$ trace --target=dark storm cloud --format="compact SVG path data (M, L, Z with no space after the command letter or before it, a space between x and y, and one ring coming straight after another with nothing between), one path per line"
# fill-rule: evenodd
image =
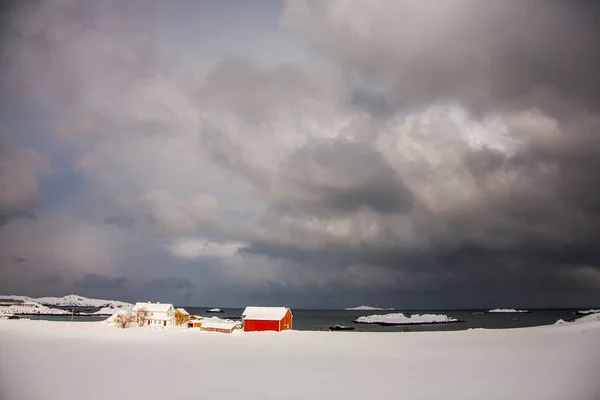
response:
M0 226L4 225L14 218L35 218L34 210L38 199L38 180L50 171L50 164L47 158L35 151L18 145L0 130Z
M354 143L342 140L320 140L311 142L305 147L292 154L284 164L280 178L285 189L282 195L287 205L296 205L316 214L333 212L352 213L363 207L382 213L407 212L413 203L412 194L396 173L385 161L379 152L364 143Z
M600 61L600 55L596 49L596 38L600 32L598 5L589 1L569 1L511 0L483 5L477 0L450 0L441 5L431 1L395 1L372 5L335 1L323 2L287 1L286 22L311 38L324 54L331 55L351 71L357 72L368 82L378 82L390 88L390 95L410 104L423 104L442 99L456 99L478 110L489 111L499 107L512 109L525 107L578 106L597 108L600 103L600 85L594 77Z
M128 280L123 277L110 277L91 273L84 276L84 277L74 283L75 286L81 288L85 290L109 290L124 289L128 284Z
M11 208L5 207L0 207L0 226L5 225L13 219L18 218L35 218L35 215L30 212L20 210L16 210Z
M600 288L600 257L596 246L600 231L599 133L600 91L596 70L600 70L598 6L591 2L515 0L491 3L471 0L363 2L289 0L282 19L307 40L309 60L273 66L235 57L218 63L199 79L180 71L174 79L156 43L155 28L166 24L156 9L124 6L118 9L81 3L25 9L9 32L16 33L2 55L10 55L3 84L10 92L62 110L61 133L92 149L76 161L96 192L116 201L136 205L171 243L158 243L130 218L111 210L98 232L91 228L86 239L75 227L64 248L81 237L81 246L60 253L66 262L77 266L91 255L98 260L77 287L125 292L133 278L113 278L100 274L100 268L121 268L101 256L110 250L129 247L132 236L165 250L165 263L151 276L163 276L177 256L200 269L141 283L140 296L150 293L163 301L175 296L189 300L200 287L225 300L233 297L218 288L226 288L240 301L354 305L354 298L383 305L418 304L488 305L495 298L533 304L558 305L592 299L593 290ZM0 154L5 173L0 179L11 190L0 193L0 223L15 215L35 211L39 178L48 168L41 158L23 149ZM214 236L224 243L212 266L204 266L198 244L214 245ZM98 250L98 239L105 239L104 230L125 235ZM244 244L241 253L224 251L233 243ZM133 230L131 236L106 224ZM199 164L179 162L186 158L199 159ZM162 135L148 135L153 125ZM150 136L160 145L147 145Z
M149 284L152 288L156 289L165 290L186 290L190 289L194 286L188 279L181 277L164 277L162 278L154 278Z
M121 229L130 229L134 227L135 223L134 219L125 215L112 215L114 216L109 216L104 219L104 223L108 225L113 225Z

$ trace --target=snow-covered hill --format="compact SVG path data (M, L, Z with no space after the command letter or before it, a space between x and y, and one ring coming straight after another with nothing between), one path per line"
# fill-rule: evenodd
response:
M0 300L20 300L24 302L32 302L47 306L78 307L93 307L115 309L126 309L130 310L134 306L130 303L112 300L92 299L77 295L69 295L62 297L49 297L33 298L25 296L11 295L0 295Z
M354 322L356 323L386 325L399 325L422 324L448 323L455 322L460 322L456 319L445 315L425 314L420 315L416 314L411 315L408 317L401 313L392 313L394 314L376 315L364 316L357 318Z
M22 304L18 304L7 306L0 306L0 316L7 315L67 315L71 312L64 310L51 308L40 304L35 302L29 301Z
M492 309L487 312L489 313L528 313L530 312L526 310L508 309Z

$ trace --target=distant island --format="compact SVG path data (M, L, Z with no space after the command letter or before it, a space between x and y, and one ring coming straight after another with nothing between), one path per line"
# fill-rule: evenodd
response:
M577 311L577 314L582 315L586 315L591 314L600 313L600 309L588 309L590 310L585 310Z
M381 308L364 305L361 305L361 306L349 308L345 308L342 310L351 311L384 311L395 310L392 308Z
M415 314L407 316L401 313L392 313L394 314L377 315L363 316L353 321L354 323L367 324L373 324L385 326L388 325L413 325L436 324L449 323L464 322L446 315L434 314Z
M0 295L0 315L70 315L71 311L51 307L88 307L99 308L99 310L94 312L88 313L78 312L77 315L85 315L94 316L111 315L117 310L131 310L133 305L130 303L112 300L93 299L75 295L69 295L62 297L50 297L32 298L27 296L11 295Z
M526 310L508 309L492 309L487 312L489 313L528 313L531 311Z

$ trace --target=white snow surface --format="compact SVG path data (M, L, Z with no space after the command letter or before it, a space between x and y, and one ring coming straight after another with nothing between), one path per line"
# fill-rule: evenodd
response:
M115 309L118 308L131 309L133 305L130 303L112 300L92 299L77 295L69 295L62 297L49 297L33 298L25 296L11 295L0 295L0 299L10 299L21 300L25 302L33 302L48 306L80 307L88 307L111 308Z
M419 324L436 323L457 322L457 319L445 315L435 314L413 314L408 317L401 313L393 313L390 314L363 316L356 319L355 322L371 324L378 324L382 323L387 324Z
M600 309L588 309L590 310L586 310L578 311L578 314L582 314L584 315L589 314L600 313Z
M289 309L286 307L267 307L247 306L241 315L248 320L279 320L283 319Z
M117 309L109 307L105 307L98 310L98 311L86 314L87 315L96 315L100 316L105 315L111 315L115 314L116 311L123 311L128 312L129 310L125 308L117 308Z
M390 311L395 309L391 308L381 308L364 305L359 306L350 308L345 308L342 310L351 311L381 311L386 310Z
M509 309L492 309L487 312L489 313L526 313L529 311L525 310Z
M198 393L184 384L153 384L133 385L131 379L120 379L115 377L143 376L147 382L191 382L202 389L202 397L225 399L240 398L239 390L222 390L235 382L245 398L280 399L283 392L288 399L357 399L401 396L408 399L546 399L590 400L599 398L598 372L600 368L600 315L594 313L572 323L520 329L393 333L287 331L280 333L271 332L249 333L238 331L232 335L218 335L184 327L117 329L113 325L97 322L66 322L23 320L0 320L0 399L55 400L83 399L96 400L117 398L153 400L176 399L198 399ZM381 382L399 382L400 386Z

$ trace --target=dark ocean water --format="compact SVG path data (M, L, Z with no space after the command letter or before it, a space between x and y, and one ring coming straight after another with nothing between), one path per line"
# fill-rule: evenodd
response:
M465 322L444 324L414 325L409 326L410 331L439 331L462 330L473 328L498 329L527 327L554 324L558 319L570 320L579 316L575 313L580 309L557 309L533 310L529 313L500 313L486 314L484 310L411 310L377 311L314 310L293 309L293 329L298 330L325 330L332 325L342 325L355 327L355 331L372 332L401 332L405 326L386 326L359 324L351 322L359 317L376 314L400 313L409 314L442 314ZM207 313L208 307L184 307L191 314L207 317L214 316L221 318L241 319L242 308L223 308L224 313ZM71 316L24 316L24 318L59 321L71 321ZM97 321L105 319L106 317L75 316L73 321ZM87 308L85 312L91 312L96 310Z
M409 326L410 331L438 331L461 330L472 328L501 329L506 328L515 328L554 324L558 319L569 320L577 317L576 313L578 309L533 310L529 313L502 313L486 314L484 310L407 310L385 311L356 311L334 310L314 310L292 309L293 315L293 329L298 330L325 330L332 325L342 325L355 327L355 331L382 332L396 332L404 330L404 326L386 326L359 324L351 322L359 317L376 314L400 313L409 314L443 314L465 322L444 324L414 325ZM215 315L221 318L240 318L243 309L222 309L225 313L205 313L209 308L199 307L183 307L191 314L202 316L211 316Z

